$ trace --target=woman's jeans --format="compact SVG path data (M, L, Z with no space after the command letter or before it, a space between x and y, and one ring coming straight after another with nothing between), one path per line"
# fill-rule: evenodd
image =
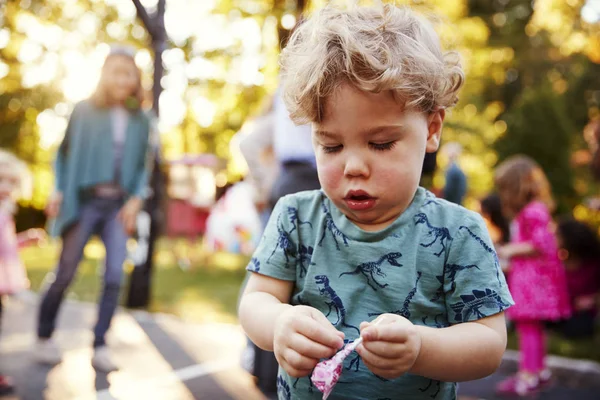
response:
M127 254L126 249L127 236L121 222L117 220L117 215L124 202L118 199L92 198L83 205L78 222L63 234L62 250L54 281L50 285L42 300L39 312L38 338L50 338L55 328L56 318L66 290L71 283L82 258L85 245L93 234L98 234L105 245L106 256L103 293L100 301L98 319L94 331L94 347L105 346L105 335L108 330L118 302L123 270L122 266Z

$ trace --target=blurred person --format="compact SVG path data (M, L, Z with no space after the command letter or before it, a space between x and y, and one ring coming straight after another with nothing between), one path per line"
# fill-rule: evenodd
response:
M570 318L559 325L560 332L569 338L590 337L594 335L595 325L597 315L600 290L600 241L595 231L586 223L572 219L567 219L559 222L557 229L557 237L559 249L559 256L565 266L570 300L573 314Z
M444 146L444 151L449 159L449 164L445 172L445 185L443 191L443 198L458 205L462 205L465 196L467 191L467 180L466 176L458 163L458 160L462 152L462 146L455 142L450 142Z
M266 203L261 213L261 219L266 227L273 208L280 198L298 192L320 188L311 136L311 128L310 124L297 125L291 120L286 106L283 100L280 86L272 98L272 110L257 121L258 125L255 130L255 135L261 135L265 144L272 147L273 156L277 171L276 175L263 175L263 183L265 189L270 187ZM247 365L257 379L259 388L266 393L276 392L276 387L278 364L273 352L263 350L254 344L246 350L245 356ZM249 166L253 164L254 173L258 172L255 156L250 158ZM249 154L248 141L241 144L243 153ZM250 272L240 290L244 291ZM259 144L257 139L253 145ZM274 173L272 168L269 173ZM253 364L248 360L253 359Z
M483 198L480 202L481 213L487 226L492 240L495 246L500 246L508 243L510 239L510 224L503 214L500 197L497 193L492 193Z
M126 242L135 229L137 216L147 194L149 170L152 154L149 138L151 124L147 114L140 109L142 98L141 73L134 61L135 53L133 49L122 46L113 46L105 60L97 88L91 98L75 105L55 161L56 186L46 210L49 217L55 217L54 232L62 237L62 249L54 280L42 297L38 318L38 340L35 350L35 358L41 363L56 364L62 360L58 345L51 339L56 323L57 315L65 293L71 283L83 254L84 247L93 234L98 234L104 243L106 251L104 282L94 334L92 365L100 371L108 373L117 369L106 345L105 337L118 303L123 271L123 263L127 255Z
M259 347L274 352L280 365L277 381L279 399L321 399L309 375L319 360L333 356L343 345L362 337L362 342L344 362L342 380L333 390L330 398L456 398L458 381L475 379L489 375L498 367L506 345L506 330L503 312L513 302L495 261L494 252L481 216L439 198L419 186L425 153L437 150L447 109L455 105L465 77L456 53L442 51L433 26L408 8L380 4L371 7L323 8L297 29L282 54L283 95L294 122L313 124L312 140L322 190L303 191L279 199L258 248L247 268L252 273L238 311L243 328Z
M270 196L270 208L272 209L279 199L287 195L306 190L312 190L321 188L318 177L315 155L312 142L310 124L304 124L296 125L290 118L288 109L284 103L280 86L274 96L274 132L273 143L274 155L280 166L278 175L273 184Z
M507 311L507 316L514 324L519 339L520 361L518 374L498 384L497 391L502 394L511 394L524 395L535 391L550 379L550 373L545 366L545 358L546 354L544 325L546 321L559 321L567 318L571 315L565 270L558 256L558 248L553 229L553 222L550 214L554 207L550 186L544 173L534 160L524 155L516 155L506 160L498 166L495 177L495 182L501 201L504 214L511 222L511 242L498 248L498 257L509 261L508 276L508 285L516 304Z
M239 142L240 150L248 166L248 181L251 185L253 189L254 202L258 211L261 216L261 221L264 228L270 215L270 196L273 185L279 173L279 166L274 154L274 133L275 127L274 102L274 97L270 96L263 106L259 115L245 123L240 132L236 135Z
M238 136L240 150L248 166L248 181L253 189L253 196L255 205L260 215L262 230L266 226L271 212L270 196L273 185L279 173L279 164L276 160L273 147L275 125L274 104L274 96L269 96L258 116L245 123L241 130L236 136ZM265 392L274 392L276 388L276 373L277 363L272 353L264 351L254 345L248 337L246 347L242 355L242 367L257 378L257 385ZM240 288L240 293L238 297L238 308L241 297L251 273L247 272L245 279Z
M14 220L14 215L17 207L16 202L17 198L22 192L28 173L26 165L11 153L0 149L0 325L2 321L2 296L17 294L30 286L27 278L25 269L18 252L19 248L29 244L38 243L45 238L45 232L40 229L31 229L17 235ZM0 374L0 396L8 395L14 393L14 387L11 378Z

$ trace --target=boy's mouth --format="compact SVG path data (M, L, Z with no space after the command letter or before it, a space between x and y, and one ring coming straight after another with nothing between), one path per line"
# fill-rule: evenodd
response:
M361 211L366 210L372 208L375 204L377 199L365 191L361 190L349 190L344 198L344 200L348 207L352 210L357 211Z

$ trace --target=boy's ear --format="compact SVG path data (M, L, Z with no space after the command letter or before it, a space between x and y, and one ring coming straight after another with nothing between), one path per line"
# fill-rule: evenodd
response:
M428 136L426 146L426 152L430 153L434 152L438 150L440 141L443 124L445 117L445 108L439 108L431 113L428 117Z

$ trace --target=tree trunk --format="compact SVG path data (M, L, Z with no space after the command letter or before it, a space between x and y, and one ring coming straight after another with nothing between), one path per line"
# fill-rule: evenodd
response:
M150 222L147 253L145 261L135 266L134 270L131 275L126 305L133 308L147 308L150 302L151 292L151 281L153 266L153 255L156 241L160 228L160 206L164 191L164 181L160 168L159 151L157 151L153 164L153 171L150 181L150 186L152 190L152 195L145 203L144 211L150 216ZM161 80L164 72L162 60L162 55L167 45L167 36L164 22L165 8L165 0L158 0L156 13L151 17L139 0L132 0L136 8L138 16L142 21L151 38L151 44L154 54L153 93L153 103L152 108L157 119L159 115L159 99L162 92Z

